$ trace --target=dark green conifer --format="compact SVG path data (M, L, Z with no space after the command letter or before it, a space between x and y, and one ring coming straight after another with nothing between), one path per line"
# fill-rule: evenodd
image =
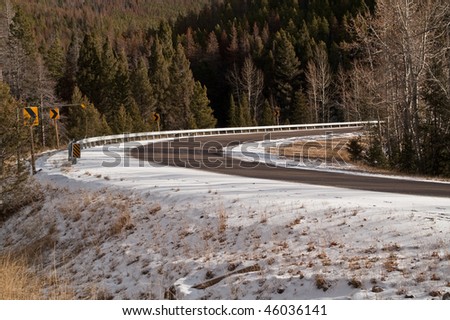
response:
M291 125L292 124L298 124L311 123L312 121L312 115L309 107L308 100L306 96L302 90L297 90L299 91L295 92L293 108L292 107L291 113L289 117Z
M217 120L214 116L213 111L209 104L211 104L207 96L207 91L206 87L202 86L200 82L195 82L194 90L191 102L191 110L193 113L195 121L195 127L200 129L207 128L213 128L216 126Z
M85 108L75 106L68 108L68 114L67 125L68 135L71 140L76 140L87 137L92 137L110 134L112 132L106 120L89 100L84 96L82 94L78 87L75 87L72 99L72 104L84 104Z
M186 57L181 42L177 46L173 60L169 70L171 76L169 88L170 93L168 96L166 107L167 108L164 123L167 129L188 129L194 122L192 112L190 108L195 83L189 62Z
M148 68L145 62L144 58L140 58L136 69L132 71L131 78L131 89L135 100L139 109L141 115L144 119L150 119L151 112L154 112L156 103L155 99L153 95L153 91L148 74Z
M53 42L48 51L45 57L45 64L47 68L52 79L56 81L60 80L64 76L65 64L65 55L63 49L62 44L59 38L60 37L56 37Z
M263 106L262 116L260 122L261 125L264 126L270 126L275 125L274 112L270 104L267 100L265 100Z
M100 83L101 71L101 63L97 40L90 34L86 34L80 48L79 56L78 60L77 81L78 86L82 94L86 96L94 105L98 105L102 113L104 113L101 103L101 94L102 89Z
M152 51L150 59L150 64L149 73L151 85L153 89L153 95L155 99L156 103L156 110L161 116L163 123L166 116L166 108L168 101L170 81L170 61L166 60L166 59L163 53L163 48L159 39L160 38L156 38L154 43L152 47Z
M240 122L239 115L239 111L236 105L233 95L231 95L230 98L230 105L228 115L228 123L229 127L240 127L241 123Z
M298 85L299 76L301 72L300 67L300 62L296 55L295 50L285 31L282 30L276 34L274 45L275 48L274 53L274 72L275 94L277 102L280 107L284 118L288 117L291 109L293 108L294 97L295 91Z
M59 97L64 101L70 101L72 97L77 81L78 60L79 54L79 45L76 37L73 35L65 57L64 75L58 81L56 87L56 92Z
M248 127L254 125L252 120L251 113L248 102L248 99L246 95L244 95L242 100L238 108L240 126L244 127Z

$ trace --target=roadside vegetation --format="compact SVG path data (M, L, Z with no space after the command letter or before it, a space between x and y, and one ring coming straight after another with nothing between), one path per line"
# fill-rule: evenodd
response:
M0 167L1 183L0 226L23 210L32 216L41 211L44 199L43 189L30 178L30 144L34 144L37 152L56 147L55 124L46 113L40 115L39 127L24 126L22 110L26 106L71 105L61 108L59 127L62 144L84 137L131 132L204 128L219 126L242 126L347 121L380 120L380 126L367 138L351 140L341 157L387 170L432 176L450 177L450 37L448 31L450 8L448 1L391 0L337 1L258 0L250 1L226 0L208 1L178 0L102 1L98 0L48 1L0 0ZM61 278L52 275L52 261L45 261L46 270L39 269L42 250L50 254L58 238L54 223L38 229L28 228L28 244L12 252L0 252L2 297L6 299L72 297ZM124 199L113 199L118 201L116 219L105 222L106 230L99 235L86 228L80 238L90 235L93 249L107 237L118 237L133 231L137 224ZM218 222L214 229L206 228L203 240L218 239L219 245L228 242L228 230L232 229L232 213L222 208L216 215ZM384 250L390 254L381 262L387 274L402 271L400 258L396 250ZM69 210L66 203L57 210L68 222L89 221L89 217ZM316 271L314 278L317 287L326 291L333 283ZM100 289L88 288L80 297L112 297ZM89 204L89 197L80 209L94 214L102 206ZM292 244L278 238L273 250L285 251ZM295 157L301 145L285 148L282 154ZM348 280L352 287L361 287L359 274ZM57 287L53 296L42 290L53 286ZM327 254L320 253L321 264L328 264ZM149 210L157 214L162 209L159 204ZM267 215L259 219L264 225L271 217ZM315 252L316 244L307 248ZM356 271L358 262L351 261Z
M48 1L44 4L38 1L4 0L0 3L0 54L3 79L10 87L12 96L23 104L84 103L88 108L62 108L60 125L64 141L94 135L114 133L197 128L342 121L377 120L384 122L370 143L378 158L384 157L383 166L404 172L444 176L450 175L449 116L449 38L447 28L450 14L449 4L442 0L436 2L371 0L359 1L275 1L259 0L242 2L233 0L203 1L143 1L133 2L111 1L106 5L101 1ZM43 117L41 133L49 139L41 144L54 145L53 129L48 118Z

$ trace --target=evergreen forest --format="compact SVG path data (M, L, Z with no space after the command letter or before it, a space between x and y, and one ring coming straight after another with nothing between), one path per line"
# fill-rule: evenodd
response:
M222 127L256 126L330 122L377 120L383 122L371 135L365 158L371 165L387 167L406 172L450 177L450 5L445 1L407 0L203 0L128 0L124 1L78 0L0 0L0 85L2 148L2 160L16 156L18 146L17 137L25 135L23 125L16 117L16 108L34 105L82 105L86 107L61 107L61 131L65 141L92 136L131 132ZM40 132L48 138L40 144L54 145L51 120L43 118ZM155 113L161 117L158 125L152 118Z

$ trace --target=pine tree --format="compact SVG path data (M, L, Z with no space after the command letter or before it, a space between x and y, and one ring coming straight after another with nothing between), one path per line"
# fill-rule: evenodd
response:
M291 113L289 117L290 121L290 123L294 124L298 124L311 123L312 121L312 117L308 104L308 100L306 96L302 90L298 90L295 94L293 107L291 111Z
M228 116L228 123L229 127L240 127L241 125L239 117L239 111L235 103L235 101L233 95L231 95L230 98L230 104Z
M16 159L17 152L20 152L22 141L26 141L28 133L22 122L20 121L19 104L11 95L9 86L5 82L0 82L0 133L1 131L0 140L1 144L0 153L0 177L4 177L5 179L11 175L20 174L20 171L13 170L13 164L15 161L19 161L18 169L23 168L20 158Z
M282 115L287 118L293 105L295 91L298 86L298 82L300 73L300 62L296 55L295 50L285 31L282 30L276 34L274 45L275 48L274 53L274 68L275 96L279 106L281 107Z
M117 69L113 81L113 87L114 97L113 104L110 115L110 119L117 119L116 114L118 111L118 106L124 106L126 112L131 120L132 128L126 128L130 131L139 132L144 130L145 128L138 106L132 95L132 89L127 58L124 51L122 51L117 61Z
M189 62L186 57L182 46L179 42L170 68L171 79L169 89L170 94L167 101L167 109L164 121L165 127L169 129L185 129L189 127L193 120L193 115L190 109L191 100L194 90L195 83Z
M128 107L130 106L132 102L131 100L132 96L131 89L130 76L127 58L125 52L122 51L119 56L117 60L117 68L113 78L113 93L114 97L112 109L113 113L117 110L120 105L122 105L126 108L128 113L130 111Z
M102 89L100 85L101 81L101 60L96 39L91 34L86 34L80 49L78 61L77 80L77 84L82 94L86 96L94 105L98 105L103 114L105 111L102 105L101 93Z
M183 47L185 48L185 52L186 56L190 61L195 60L197 59L199 52L199 47L194 38L192 27L188 27L188 28L184 36Z
M169 61L170 61L175 53L174 47L173 36L172 37L173 31L171 25L166 21L162 21L160 24L158 31L158 38L162 47L162 51L165 59Z
M301 57L302 62L303 61L309 61L313 56L313 51L311 45L311 39L309 31L307 25L305 21L303 21L301 29L299 33L299 39L298 39Z
M204 128L214 128L218 120L214 117L212 108L209 105L210 102L207 96L207 91L206 87L202 86L200 82L196 81L190 107L193 113L195 121L195 128L203 129Z
M59 38L60 37L56 37L53 42L48 51L45 57L45 63L51 77L54 81L58 81L64 76L65 60L65 55L63 49L62 44Z
M206 56L205 58L209 61L213 61L217 60L220 56L219 55L219 44L217 38L217 37L214 31L211 31L208 36L208 38L206 46Z
M65 57L64 74L58 81L56 87L56 94L64 101L70 101L74 92L77 80L78 67L79 49L79 45L76 37L73 35L70 43Z
M368 161L370 165L377 167L385 167L387 162L387 160L383 150L383 145L379 138L380 137L372 136L371 139L368 150L367 151L367 161Z
M271 126L275 125L274 114L274 113L270 104L267 100L265 100L263 105L263 109L262 116L260 121L260 125L265 126Z
M10 26L10 32L11 36L19 40L21 44L27 55L32 55L36 54L37 49L35 38L32 30L33 28L33 23L31 19L25 13L20 6L15 8L16 12L12 20L12 24Z
M106 120L89 100L84 96L82 94L78 87L75 87L72 99L72 104L82 104L86 106L84 109L80 107L72 107L68 109L68 125L67 127L69 139L77 140L82 138L100 136L109 134L112 132Z
M239 56L239 41L237 29L235 23L233 23L231 29L230 41L228 46L227 49L227 61L229 65L232 65L238 62Z
M89 100L85 97L83 95L79 88L75 85L71 99L71 103L76 104L82 104L86 107L84 110L80 107L73 107L67 109L67 114L66 127L67 133L69 140L77 140L88 136L88 119L86 110L87 107L91 108L92 106Z
M154 112L156 103L155 99L153 95L153 91L148 74L148 69L146 64L144 58L140 57L137 68L132 72L131 77L131 87L134 99L136 102L140 111L141 116L145 119L150 119L151 112Z
M117 80L116 78L119 72L118 67L119 62L115 56L109 40L106 38L103 44L100 56L99 75L99 86L100 92L98 92L98 102L97 106L107 118L110 122L114 118L113 113L123 101L117 101L117 96L122 94L123 90L116 81L121 81L121 79Z
M133 127L133 120L129 114L127 112L124 105L120 105L118 110L115 114L115 116L113 124L113 132L118 133L129 133L132 131Z
M150 65L149 72L151 85L153 89L153 95L155 99L156 105L156 110L161 116L163 123L165 120L167 111L166 108L168 102L168 98L170 94L169 90L170 82L170 72L169 70L171 61L168 61L165 57L163 53L163 48L158 38L156 38L154 43L152 47L152 51L150 59Z
M248 98L245 94L238 108L238 110L240 126L246 127L254 125L253 124L250 109L248 102Z
M22 121L18 118L19 103L11 96L9 86L5 83L0 81L0 177L0 198L2 202L0 206L0 220L6 219L9 215L17 212L18 206L22 206L22 203L18 204L17 201L18 198L11 195L17 192L23 192L24 188L23 182L26 181L27 173L25 163L22 156L22 149L24 144L26 144L29 135L28 128L24 126Z
M450 59L445 59L434 61L430 67L425 85L422 89L422 94L427 105L426 111L426 121L422 124L421 133L422 146L424 157L421 164L421 169L423 173L437 175L450 176L450 114Z
M30 18L26 16L22 9L18 6L9 28L9 35L7 43L7 61L3 63L5 68L4 72L5 80L10 86L12 95L17 98L28 100L36 100L39 98L37 73L38 75L38 54L36 48L36 43L32 29L32 22Z

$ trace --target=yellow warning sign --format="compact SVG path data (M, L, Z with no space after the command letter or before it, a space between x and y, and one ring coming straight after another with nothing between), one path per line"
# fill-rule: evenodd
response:
M24 125L27 126L38 126L39 124L38 107L28 107L23 109Z
M160 120L160 115L158 113L154 112L152 112L152 120L155 122L159 122Z
M50 119L56 120L60 119L60 117L59 108L50 108Z

